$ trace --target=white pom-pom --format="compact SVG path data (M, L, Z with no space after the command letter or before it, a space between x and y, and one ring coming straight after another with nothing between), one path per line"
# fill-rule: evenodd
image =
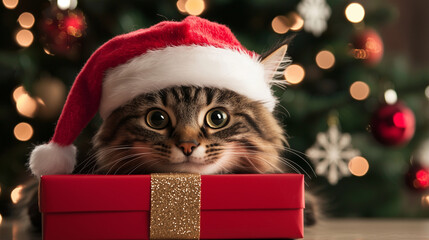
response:
M55 143L51 142L50 143L37 146L31 153L29 162L29 166L32 172L35 176L39 177L43 175L64 174L68 174L72 173L76 163L76 147L72 145L65 146L61 146Z

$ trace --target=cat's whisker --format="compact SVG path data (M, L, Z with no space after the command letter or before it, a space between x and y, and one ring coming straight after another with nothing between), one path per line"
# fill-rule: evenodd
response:
M124 148L116 146L110 146L112 147L107 147L102 149L102 150L97 152L97 151L92 154L86 159L80 163L78 165L76 168L80 167L84 162L85 164L81 169L81 171L85 169L89 163L91 163L92 160L97 157L100 158L104 158L105 156L105 155L113 153L115 151L119 150L123 150ZM94 169L94 168L95 167L91 168ZM93 169L92 171L94 171Z
M127 155L125 156L115 160L115 161L110 162L103 166L101 167L104 168L105 168L109 166L110 165L112 165L107 172L107 174L111 172L109 171L112 171L116 164L120 163L120 162L130 158L133 158L141 155L145 153L137 153L139 154L135 154ZM147 153L148 156L151 153Z
M268 156L277 158L281 163L298 173L302 174L301 171L303 171L304 175L311 179L312 179L308 172L303 169L300 165L296 163L291 160L284 158L278 156L273 154L268 154L264 153L265 156L269 155ZM270 162L260 156L260 152L254 151L255 152L247 151L245 152L235 152L231 154L235 155L233 154L240 156L248 154L248 155L252 155L252 157L256 157L258 159L263 161L280 172L283 172L283 170L275 166ZM298 167L296 167L292 164L294 164Z
M299 170L288 162L283 162L282 160L283 165L284 164L294 171L296 172L294 173L302 174ZM259 159L263 161L267 161L265 162L269 164L271 165L272 164L263 158L259 157L256 157ZM308 185L306 181L304 179L304 183L308 188ZM281 168L280 171L282 172L284 171L281 171ZM273 167L275 167L274 165ZM308 177L308 174L307 175Z
M135 157L131 159L126 161L121 161L122 165L120 165L120 166L113 169L111 168L107 173L106 171L106 175L117 175L120 169L124 167L126 165L134 162L138 160L139 160L139 158L135 158ZM115 172L111 173L110 172L112 171L115 170Z
M114 175L118 174L119 170L126 165L138 160L139 160L143 157L145 156L143 155L135 157L134 157L130 160L126 162L121 166L117 168L115 172L113 173ZM148 163L149 162L156 162L156 160L152 160L150 161L143 161L136 166L133 170L134 171L139 167L143 165ZM130 175L130 172L127 174Z
M141 162L143 163L138 164L135 168L128 172L128 175L130 175L136 170L142 166L146 164L146 162Z
M254 163L246 156L244 157L258 172L259 173L261 174L265 172L262 171L254 165Z
M316 176L317 178L317 174L316 174L314 169L306 159L299 154L306 156L305 154L297 150L292 149L288 147L284 148L277 147L277 149L284 150L296 156L305 162L306 164L311 170L315 177ZM253 150L254 152L254 147L252 146L227 146L224 148L229 150L244 149L248 149L252 151ZM304 171L309 178L312 179L312 178L300 165L295 162L291 160L288 161L290 161L297 165L303 171ZM255 153L260 153L256 151L255 151ZM273 156L277 156L272 154L271 154ZM266 154L268 153L263 153Z
M277 155L264 153L264 155L268 155L269 156L274 157L280 161L286 161L290 163L289 165L294 165L298 167L308 178L312 179L311 177L305 169L300 166L300 165L293 161L289 159L278 156ZM253 151L249 151L246 153L253 155L259 155L260 153L261 152ZM301 173L299 170L297 173Z
M276 114L284 114L286 118L290 117L291 116L290 112L286 109L286 107L280 104L276 106L280 107L281 110L284 110L282 111L275 109L274 112Z
M294 149L290 148L286 148L285 150L290 153L293 154L305 162L310 169L311 169L313 174L317 177L317 175L314 169L310 163L309 163L307 159L301 156L302 155L306 157L309 157L306 154Z

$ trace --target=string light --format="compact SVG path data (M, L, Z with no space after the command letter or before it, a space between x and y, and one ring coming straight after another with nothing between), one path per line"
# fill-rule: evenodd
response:
M177 7L180 12L185 13L186 13L186 7L185 9L186 0L178 0L176 4Z
M22 29L18 31L16 35L16 41L19 45L23 47L27 47L31 45L34 39L32 32L26 29Z
M22 195L21 194L23 187L22 185L18 185L15 189L13 189L10 196L11 196L11 199L14 204L17 204L19 200L20 200Z
M34 16L30 13L28 12L24 12L19 16L18 21L21 27L29 29L30 28L34 25L35 21L35 20Z
M370 90L369 86L365 83L361 81L355 81L350 87L350 91L351 97L355 99L356 100L364 100L369 96Z
M297 84L299 83L304 79L305 75L305 71L303 67L297 64L293 64L289 66L285 69L284 75L287 82L293 84Z
M24 122L20 122L22 123L17 124L14 129L14 137L20 141L28 141L33 135L33 131L34 133L32 126L29 124Z
M397 101L397 95L396 91L392 89L387 89L389 90L386 90L384 94L385 102L388 104L395 104Z
M26 93L24 94L22 94L18 99L16 103L16 106L18 113L26 117L33 117L37 109L37 104L36 100L31 97Z
M335 57L332 52L325 50L321 51L316 55L316 63L320 68L324 69L328 69L332 67L334 65L335 61Z
M2 0L3 3L5 7L9 9L13 9L17 7L19 1L17 0Z
M3 220L1 213L0 215L0 226L2 224L2 220Z
M205 2L202 0L187 0L185 4L185 8L186 12L187 12L191 15L197 16L201 14L204 11L205 7Z
M274 31L275 32L279 34L283 34L287 32L289 29L288 22L289 20L284 16L276 16L272 21L271 25Z
M369 168L369 164L367 160L363 157L359 156L352 158L349 162L348 166L349 170L353 175L361 177L362 176L363 176L368 172Z
M361 22L364 18L365 14L365 10L361 4L357 3L351 3L346 7L345 12L346 17L349 21L353 23L357 23Z

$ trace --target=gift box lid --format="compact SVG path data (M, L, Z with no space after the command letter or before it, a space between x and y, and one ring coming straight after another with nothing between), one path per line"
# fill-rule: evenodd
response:
M39 196L40 211L46 213L87 212L112 211L150 211L150 175L49 175L41 177ZM296 209L304 208L304 186L303 175L299 174L242 174L232 175L201 175L201 210L231 210Z

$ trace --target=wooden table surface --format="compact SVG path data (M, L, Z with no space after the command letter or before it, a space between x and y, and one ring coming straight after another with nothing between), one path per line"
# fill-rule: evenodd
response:
M305 240L429 240L429 219L414 220L412 219L397 219L393 220L377 219L333 219L324 221L313 227L309 227L305 229ZM40 235L28 230L24 223L8 219L4 219L0 226L0 240L41 240Z

